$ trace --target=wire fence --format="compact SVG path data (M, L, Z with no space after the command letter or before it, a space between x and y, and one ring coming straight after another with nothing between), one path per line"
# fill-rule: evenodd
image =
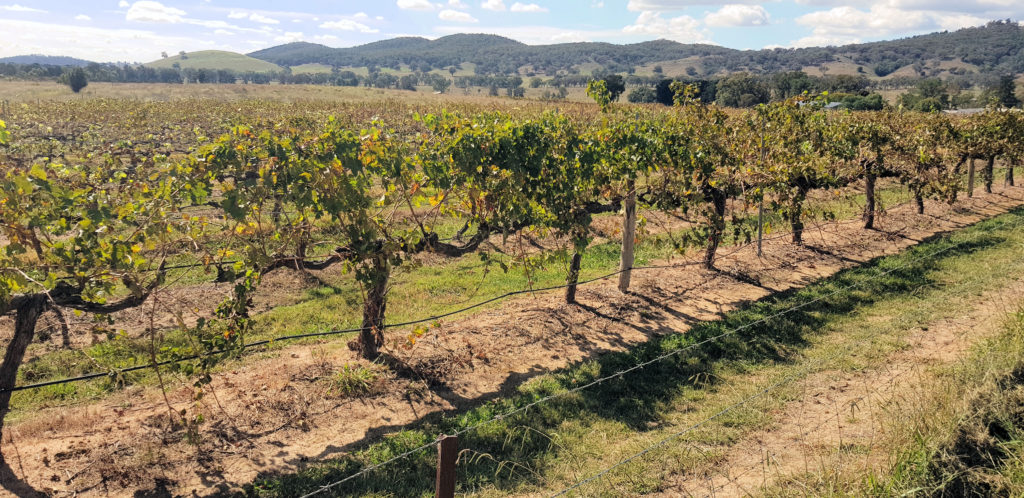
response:
M820 370L825 365L876 339L874 336L870 336L848 347L839 348L836 352L797 371L741 400L702 420L667 436L640 451L620 460L612 465L551 495L553 497L562 496L587 484L600 479L615 470L693 431L790 383L805 376L810 372ZM767 318L771 319L799 308L818 300L858 287L871 280L875 280L911 265L909 263L888 270L866 280L794 307ZM956 248L961 247L985 234L979 231L973 239L943 248L916 260L920 261L930 259ZM876 391L881 389L886 386L877 386ZM827 423L831 418L821 423ZM731 481L738 480L738 476ZM838 413L833 417L839 417Z
M571 395L605 382L621 377L650 365L734 335L742 331L806 307L823 300L854 289L887 276L892 273L922 261L928 260L954 249L964 246L969 241L961 241L930 253L884 271L849 286L840 287L833 291L705 339L680 348L669 351L650 359L570 389L545 396L524 405L463 428L450 434L440 434L429 442L401 453L389 459L374 465L368 466L344 478L321 487L300 497L307 498L321 494L390 464L435 446L441 436L461 436L485 426L527 411L534 407L556 399ZM655 449L722 416L731 411L790 382L810 370L812 365L731 406L700 422L668 436L642 451L622 460L598 473L571 486L554 495L558 496L569 492L597 479ZM848 351L842 350L832 356L836 357L848 353ZM979 232L975 238L984 234Z
M123 374L185 362L225 353L236 352L280 342L356 333L369 330L368 326L297 334L289 334L252 342L230 349L222 349L128 367L115 368L102 372L95 372L78 376L26 384L6 389L0 389L0 392L15 392L71 383L88 381L106 377L117 377ZM504 293L455 310L418 319L384 325L382 329L392 329L435 322L442 319L461 314L507 299L517 296L563 289L573 286L584 286L615 277L627 271L637 271L675 269L705 265L703 261L684 258L684 262L664 265L646 265L617 270L579 281L574 284L561 284L543 287L530 287ZM738 245L731 250L716 257L719 261L732 257L752 246L754 241ZM810 229L821 230L821 226L832 226L837 228L843 225L861 223L858 219L835 222L821 222ZM791 236L790 232L783 232L773 236L763 238L762 241L770 241ZM201 268L207 265L195 264L178 266L173 268Z

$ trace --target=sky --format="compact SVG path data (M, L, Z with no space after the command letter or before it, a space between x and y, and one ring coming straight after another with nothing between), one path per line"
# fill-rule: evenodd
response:
M289 42L304 41L345 48L399 36L438 37L455 33L492 33L535 45L582 41L632 43L663 38L684 43L709 43L737 49L834 45L881 40L978 25L996 19L1024 20L1024 0L779 0L770 2L695 0L336 0L53 0L0 0L0 57L31 54L66 55L101 62L149 62L166 53L215 49L245 53Z

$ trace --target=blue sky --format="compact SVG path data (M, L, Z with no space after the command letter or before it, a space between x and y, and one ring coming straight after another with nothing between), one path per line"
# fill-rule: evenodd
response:
M295 0L290 2L257 0L0 0L0 56L31 54L68 55L98 61L150 61L167 52L219 49L245 53L292 41L309 41L335 47L347 47L398 36L414 35L433 38L459 32L499 34L531 44L594 41L629 43L662 38L686 43L701 42L742 49L752 48L813 46L879 40L982 24L990 19L1024 19L1024 0L781 0L770 2L690 0L395 0L355 1Z

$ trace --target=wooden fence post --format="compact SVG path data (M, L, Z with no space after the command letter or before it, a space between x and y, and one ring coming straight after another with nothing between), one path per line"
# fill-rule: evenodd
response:
M458 452L458 436L443 436L438 443L438 464L436 478L436 498L454 498L455 494L456 480L456 463Z
M629 180L626 186L627 194L624 200L624 212L622 238L620 261L620 270L618 287L621 293L627 293L631 280L631 270L635 262L634 245L636 235L636 189L634 180Z
M763 203L764 205L763 198L759 201L758 208L757 231L757 256L760 258L763 254L762 250L763 228Z

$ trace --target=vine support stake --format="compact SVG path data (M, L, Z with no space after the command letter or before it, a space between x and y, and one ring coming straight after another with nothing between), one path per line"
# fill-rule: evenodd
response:
M967 187L967 194L968 198L972 198L973 196L975 180L975 173L976 169L975 164L975 158L971 157L969 160L968 176Z
M759 201L758 208L757 231L757 256L760 258L763 254L762 250L763 230L763 205L764 203L763 198Z
M618 288L622 293L626 293L629 288L631 280L631 271L635 261L634 248L636 225L636 199L635 182L629 179L626 186L627 194L624 200L624 211L620 266L620 270Z
M458 436L442 436L438 442L438 464L437 469L435 494L436 498L454 498L455 494L456 480L456 464L458 452Z

